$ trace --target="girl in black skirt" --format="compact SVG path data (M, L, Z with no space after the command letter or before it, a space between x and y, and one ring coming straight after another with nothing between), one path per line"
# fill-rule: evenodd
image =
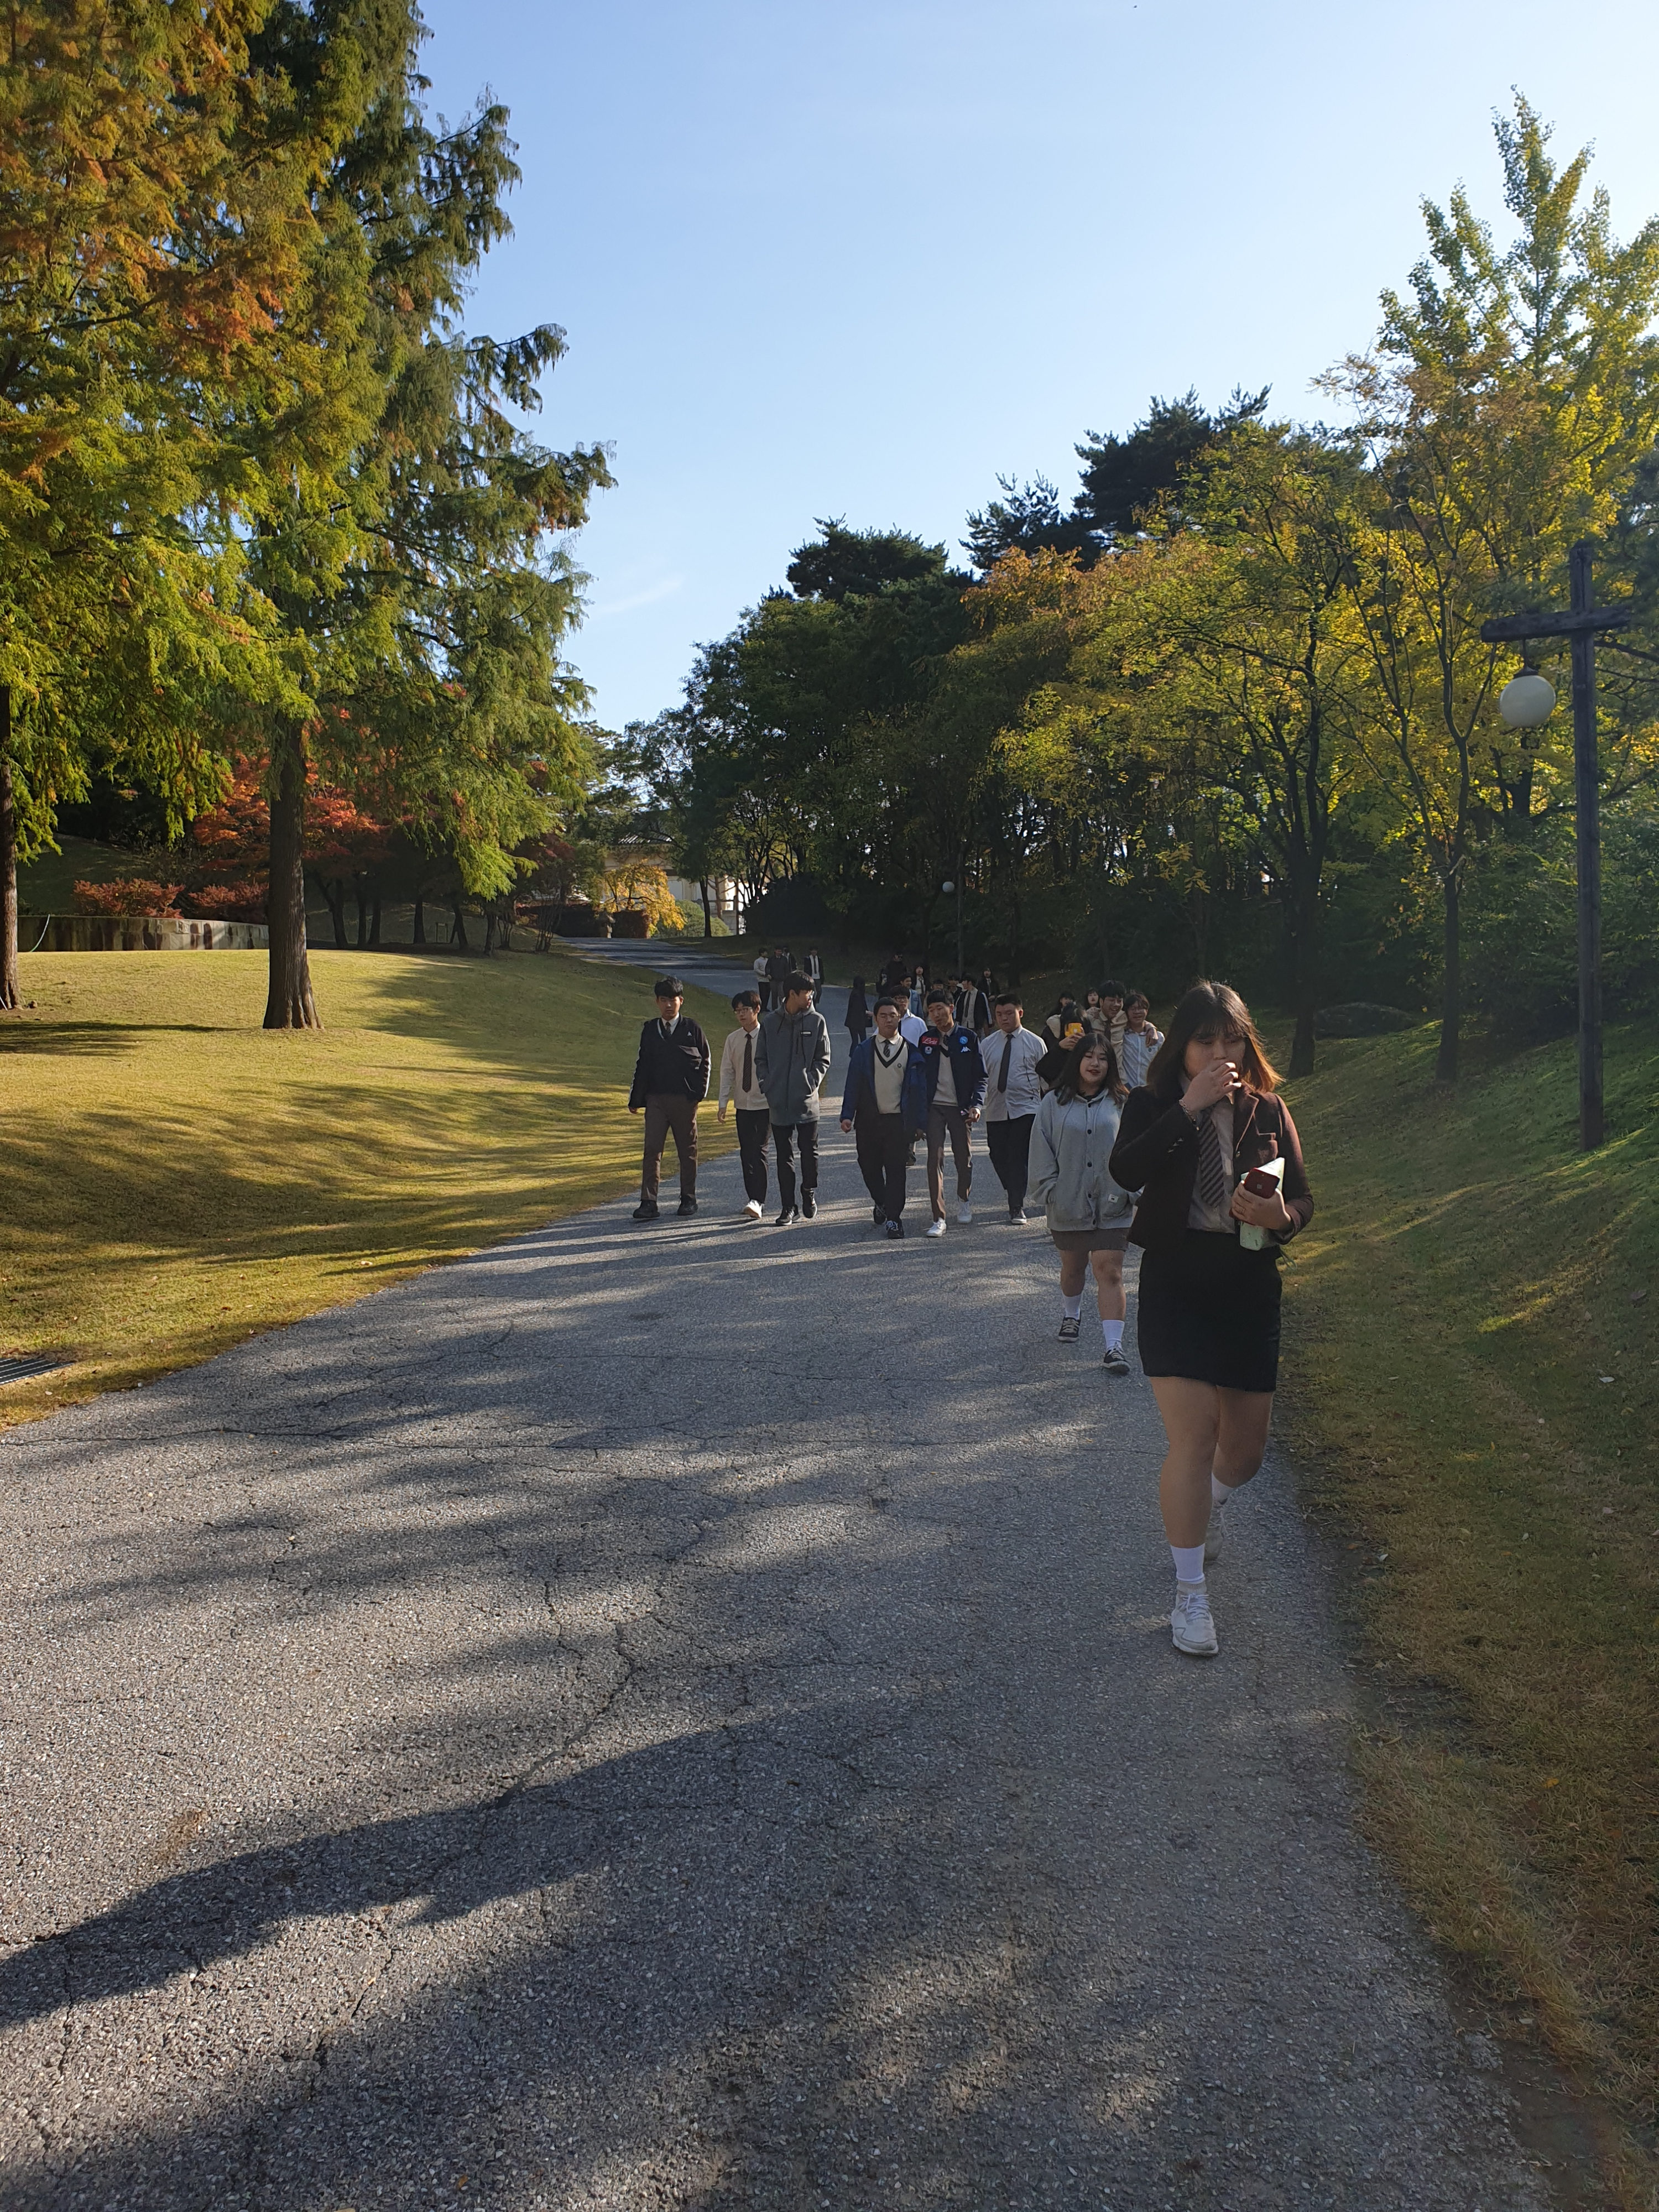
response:
M1212 1656L1218 1648L1205 1583L1205 1565L1220 1553L1225 1504L1233 1490L1255 1474L1263 1455L1277 1375L1280 1291L1277 1249L1312 1218L1313 1207L1296 1130L1243 1001L1228 986L1203 981L1183 997L1142 1086L1128 1097L1109 1167L1115 1182L1140 1194L1129 1240L1143 1249L1138 1306L1139 1352L1164 1423L1169 1449L1160 1474L1160 1503L1177 1577L1171 1629L1178 1650Z

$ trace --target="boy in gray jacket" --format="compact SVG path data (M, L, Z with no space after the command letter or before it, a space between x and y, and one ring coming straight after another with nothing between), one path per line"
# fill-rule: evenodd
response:
M757 1041L756 1079L767 1100L776 1146L776 1165L781 1208L775 1225L789 1227L804 1216L812 1219L817 1211L819 1090L831 1063L828 1024L813 1004L813 983L809 975L796 970L788 975L783 1006L763 1018ZM796 1206L795 1140L799 1139L800 1205Z

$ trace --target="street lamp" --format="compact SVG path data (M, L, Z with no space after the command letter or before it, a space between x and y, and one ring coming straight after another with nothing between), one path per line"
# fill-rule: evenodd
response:
M1508 726L1533 731L1542 726L1553 713L1559 699L1554 686L1535 671L1527 667L1506 684L1498 701L1498 714Z
M1629 607L1595 607L1591 601L1591 544L1581 540L1570 550L1570 612L1532 612L1488 620L1480 629L1482 641L1492 643L1566 636L1571 641L1575 764L1577 920L1578 1044L1581 1150L1593 1150L1601 1143L1604 1132L1601 989L1601 862L1599 822L1600 788L1594 640L1596 634L1626 628L1632 620ZM1540 726L1556 701L1553 688L1534 671L1524 670L1506 685L1498 702L1504 719L1522 727ZM1519 712L1510 714L1504 704L1517 692Z

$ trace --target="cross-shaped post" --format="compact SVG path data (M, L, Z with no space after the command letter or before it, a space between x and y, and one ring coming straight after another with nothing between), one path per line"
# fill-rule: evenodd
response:
M1597 633L1629 627L1629 608L1593 606L1591 586L1591 545L1581 540L1570 553L1570 611L1561 615L1536 611L1489 620L1480 626L1482 641L1493 643L1565 636L1571 641L1575 769L1577 912L1578 1055L1581 1150L1598 1147L1604 1135L1601 979L1601 848L1599 822L1599 763L1594 639Z

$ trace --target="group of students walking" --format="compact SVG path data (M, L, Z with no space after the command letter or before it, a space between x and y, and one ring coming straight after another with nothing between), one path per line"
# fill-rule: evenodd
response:
M1080 1003L1064 996L1039 1033L1025 1028L1018 993L992 994L987 1030L963 1018L962 980L922 988L920 1011L897 988L882 991L854 1036L838 1118L854 1140L875 1225L892 1242L903 1238L908 1170L925 1137L931 1237L945 1234L945 1153L951 1152L958 1222L973 1220L971 1128L981 1123L1012 1224L1024 1224L1028 1191L1042 1206L1060 1269L1060 1340L1079 1340L1084 1292L1092 1273L1108 1372L1126 1376L1124 1255L1130 1242L1141 1249L1137 1346L1167 1431L1159 1497L1177 1582L1170 1627L1177 1649L1202 1656L1218 1649L1205 1571L1221 1552L1228 1498L1261 1464L1278 1370L1280 1250L1314 1211L1296 1129L1244 1001L1228 985L1197 983L1177 1006L1166 1037L1150 1024L1143 996L1108 984ZM736 1113L748 1222L764 1218L769 1148L775 1151L782 1228L817 1213L819 1093L832 1057L816 977L798 969L787 975L781 1004L763 1012L757 990L732 994L737 1024L721 1048L718 1115ZM683 987L671 975L657 984L658 1018L644 1026L629 1106L647 1117L640 1222L657 1217L661 1153L671 1133L680 1158L680 1214L697 1212L696 1108L709 1090L712 1055L701 1028L683 1012Z

